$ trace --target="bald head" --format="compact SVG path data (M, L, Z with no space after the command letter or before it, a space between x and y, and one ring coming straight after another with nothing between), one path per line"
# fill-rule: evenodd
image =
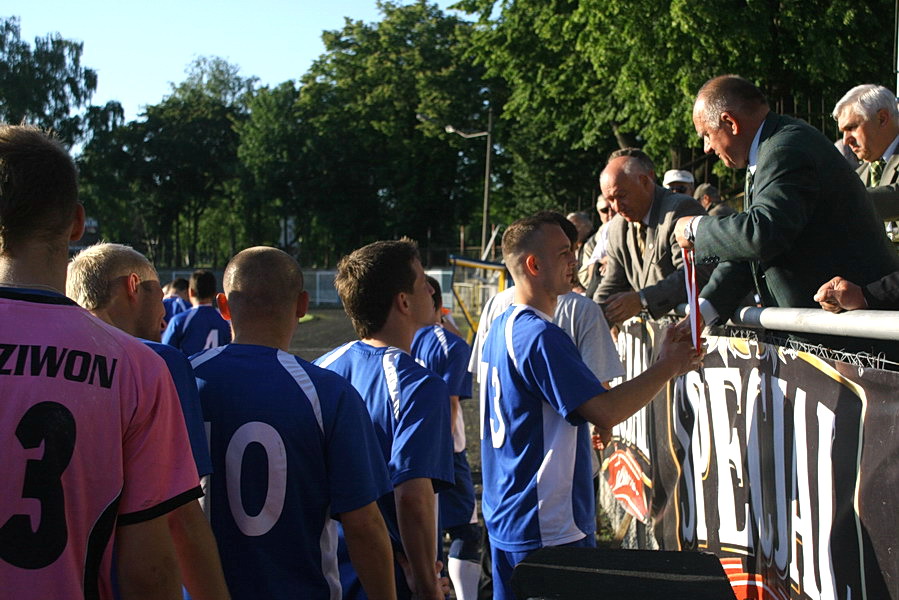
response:
M303 276L299 265L295 259L279 249L259 246L246 249L234 256L228 264L224 273L223 284L230 310L232 320L238 322L244 319L260 320L273 313L278 316L295 310L297 299L303 289Z
M652 203L655 191L654 173L642 157L631 155L613 155L607 164L600 177L600 183L603 196L612 208L630 222L641 221L647 213Z
M698 114L706 128L716 131L720 126L720 120L721 114L727 112L742 117L751 117L759 114L763 117L769 110L767 100L761 90L753 84L740 76L730 74L716 77L706 82L698 92L694 107L694 120Z

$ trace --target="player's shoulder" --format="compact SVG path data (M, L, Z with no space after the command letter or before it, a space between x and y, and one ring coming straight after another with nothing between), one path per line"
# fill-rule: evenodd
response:
M416 330L412 340L413 355L415 349L429 341L436 333L436 329L437 325L427 325Z
M180 312L174 314L169 321L169 325L180 326L188 317L196 311L196 307L188 307L187 309Z
M206 304L207 305L201 305L191 309L198 313L198 316L202 314L205 318L218 321L219 320L224 320L219 311L215 306Z
M504 314L506 317L506 327L536 329L540 330L552 325L552 318L532 306L521 304L517 304L510 307Z
M505 342L515 346L517 350L528 351L532 347L559 336L567 338L569 336L545 314L533 307L525 305L515 305L508 310L505 325Z
M167 362L172 361L185 362L189 364L187 357L179 350L172 346L158 342L142 339L142 343L164 359Z
M442 333L445 337L449 349L449 353L460 353L464 352L466 353L470 352L470 347L466 340L454 333L441 328Z
M282 365L290 372L296 372L296 368L302 370L313 384L326 390L345 391L347 388L354 389L347 379L337 373L322 367L299 356L278 350L278 358Z
M182 351L170 345L148 340L141 340L144 346L148 348L163 359L170 371L174 372L177 370L191 370L191 365L189 359L184 355Z
M387 347L384 352L384 364L388 370L395 369L395 375L401 387L420 385L426 382L435 381L443 382L442 378L431 370L417 362L413 356L401 349L394 347ZM388 380L392 378L394 373L386 373Z
M346 355L353 347L357 345L358 340L351 340L329 351L312 361L312 364L327 369Z

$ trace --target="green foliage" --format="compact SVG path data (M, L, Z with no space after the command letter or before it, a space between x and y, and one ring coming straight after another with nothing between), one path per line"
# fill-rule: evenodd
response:
M27 123L54 130L61 140L70 145L79 140L83 132L84 118L75 111L86 107L97 86L96 72L81 65L82 44L63 39L58 33L36 38L33 47L26 41L21 40L19 18L0 18L0 121L10 123Z
M872 81L888 84L892 27L893 6L884 0L861 4L844 0L810 3L797 0L564 0L463 0L455 6L478 16L479 24L470 53L491 75L504 79L512 90L505 115L547 134L562 156L578 149L594 149L605 155L610 138L616 137L619 145L638 143L653 156L660 170L686 163L700 152L691 121L692 100L701 84L713 76L734 71L763 86L777 109L809 118L819 126L832 126L829 118L821 118L846 89L857 83Z
M246 117L243 104L253 80L240 78L237 69L218 59L199 59L191 68L188 79L158 104L148 106L143 118L108 132L100 129L86 146L80 161L82 168L82 185L95 202L87 207L97 210L102 230L110 226L120 231L129 227L116 211L130 206L135 218L130 224L131 233L140 240L139 245L159 263L172 265L194 265L218 257L228 257L238 250L238 238L227 235L222 219L203 220L207 212L220 213L223 207L234 207L232 195L238 173L236 124Z
M468 25L423 2L405 6L382 1L383 20L374 24L348 20L342 30L323 33L326 52L301 80L299 107L302 119L308 126L309 161L318 166L303 183L312 196L325 202L313 206L318 224L331 246L343 253L377 238L407 236L448 246L458 237L458 225L465 224L479 211L485 144L446 135L441 125L448 122L461 129L484 129L489 92L478 69L462 58L460 41L468 35ZM428 114L434 122L419 123L416 113Z
M253 78L241 78L238 67L216 58L198 59L170 95L135 121L123 124L120 106L92 107L79 118L92 132L81 157L82 197L108 238L134 243L165 264L223 263L234 251L251 244L274 244L298 256L306 267L333 265L342 254L372 240L408 236L418 240L426 257L431 249L455 247L461 227L469 241L479 239L486 138L465 139L444 131L447 124L466 132L485 131L492 110L491 223L502 224L541 208L572 210L592 207L603 158L618 146L639 144L655 159L659 171L684 165L705 180L713 160L703 157L691 121L692 98L702 82L718 74L736 72L761 85L776 110L805 118L833 137L836 131L828 111L851 85L871 81L889 85L893 6L881 0L871 2L778 0L462 0L455 6L471 15L475 23L447 15L426 2L379 2L382 18L373 24L347 19L341 29L322 33L326 52L297 80L257 89ZM719 187L741 189L740 178L718 165ZM17 21L6 21L3 39L18 39ZM73 96L71 107L87 101Z

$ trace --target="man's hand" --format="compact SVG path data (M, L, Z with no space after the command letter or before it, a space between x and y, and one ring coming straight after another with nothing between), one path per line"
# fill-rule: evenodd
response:
M615 294L610 295L603 306L604 313L607 319L611 323L621 323L629 318L638 314L642 310L642 306L638 292L620 292Z
M838 276L820 287L813 299L821 305L822 309L834 313L850 310L864 309L868 307L867 302L863 294L861 287Z
M686 316L676 323L675 327L676 329L676 336L677 340L684 339L692 343L692 332L690 316ZM704 321L701 313L698 313L697 316L700 334L701 334L704 329Z
M592 447L596 450L602 451L611 441L612 433L611 429L595 426L591 435Z
M410 589L413 593L413 599L418 600L427 596L415 592L417 588L423 586L418 586L408 559L403 552L396 552L395 557L398 563L403 571ZM435 564L436 584L440 594L439 598L444 598L449 595L451 587L449 578L441 575L444 565L442 561L438 560Z
M683 374L700 368L705 354L705 349L697 352L693 344L688 324L686 330L679 326L671 326L667 328L660 348L657 362L666 362L672 365L676 371L675 376Z
M685 216L687 217L682 217L677 220L674 230L677 242L683 249L691 249L693 245L686 237L685 232L686 228L695 217L693 216Z

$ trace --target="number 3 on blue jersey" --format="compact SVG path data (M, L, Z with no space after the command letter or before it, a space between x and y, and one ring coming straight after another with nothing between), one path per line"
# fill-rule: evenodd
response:
M483 382L487 381L488 370L490 373L490 385L493 389L493 400L490 412L489 426L491 439L491 442L494 448L500 448L503 444L505 440L506 426L503 420L501 409L501 387L497 369L494 367L490 371L490 365L484 361L479 364L479 382ZM485 422L485 411L489 396L487 392L487 386L482 386L480 396L482 435L482 439L486 439L483 433Z

